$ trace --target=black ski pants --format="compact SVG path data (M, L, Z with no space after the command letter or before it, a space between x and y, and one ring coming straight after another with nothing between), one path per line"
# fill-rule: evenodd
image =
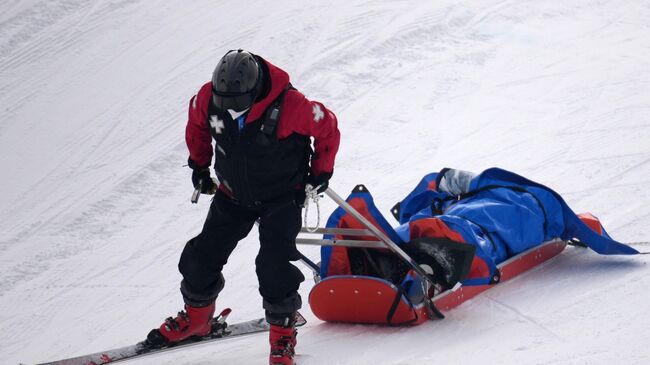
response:
M229 257L239 241L248 235L257 219L259 219L259 229L260 249L255 261L260 293L263 299L263 308L267 311L267 315L281 315L293 313L301 307L301 299L297 291L304 277L298 268L289 262L300 259L295 244L295 239L301 227L301 209L293 198L286 199L273 203L251 208L238 205L220 191L215 195L201 233L187 243L181 255L179 269L182 275L181 290L186 303L193 306L204 306L210 304L224 287L225 281L221 272Z

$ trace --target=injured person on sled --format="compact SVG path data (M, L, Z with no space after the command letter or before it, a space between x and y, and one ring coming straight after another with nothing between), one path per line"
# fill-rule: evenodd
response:
M569 242L585 246L602 255L637 254L636 250L611 238L594 215L587 213L576 215L558 193L547 187L505 170L492 168L478 174L446 168L439 172L426 175L414 189L390 211L400 225L392 227L377 209L368 190L362 184L356 187L345 201L395 243L429 275L430 287L423 286L421 279L406 262L389 249L330 245L321 248L320 281L310 293L310 304L317 317L329 321L390 324L418 324L426 320L426 310L418 310L427 299L443 305L441 309L451 308L498 283L511 278L560 253ZM364 229L358 219L342 208L337 208L328 219L327 229ZM328 234L323 238L335 241L355 239L378 241L375 237L351 237L344 234ZM350 306L360 308L351 311ZM459 288L463 289L452 295Z

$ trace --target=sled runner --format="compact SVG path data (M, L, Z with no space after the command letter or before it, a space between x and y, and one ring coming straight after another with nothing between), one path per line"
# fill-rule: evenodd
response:
M569 240L577 239L600 254L636 254L635 250L610 238L595 217L588 215L577 216L554 191L501 169L491 169L477 175L446 169L440 173L427 175L413 191L391 211L401 225L394 229L377 209L369 192L363 185L357 186L345 201L329 188L324 192L341 207L332 213L325 227L313 232L324 235L322 239L297 238L297 244L321 244L321 262L316 275L318 281L309 294L309 304L314 314L322 321L392 325L418 325L429 319L444 318L443 312L455 307L498 284L509 280L555 257L564 250Z

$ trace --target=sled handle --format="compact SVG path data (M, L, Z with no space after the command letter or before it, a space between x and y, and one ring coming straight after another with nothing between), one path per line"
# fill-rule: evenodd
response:
M417 273L423 280L423 282L426 282L433 287L435 284L424 270L423 268L387 236L379 229L369 221L334 191L328 187L324 192L344 210L355 218L371 232L376 237L385 244L385 246L395 253ZM444 315L438 310L433 302L425 295L427 299L427 307L439 318L444 318Z
M296 238L296 244L309 245L340 247L367 248L385 248L385 245L380 241L349 240L325 239L318 239Z
M372 232L366 229L337 228L327 228L329 227L322 228L318 228L312 232L306 228L302 226L300 233L325 234L341 235L352 236L368 236L373 235Z

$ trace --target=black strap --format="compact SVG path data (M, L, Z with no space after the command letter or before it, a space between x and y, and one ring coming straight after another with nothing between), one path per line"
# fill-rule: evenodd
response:
M432 320L434 316L439 319L444 319L445 317L443 313L439 310L431 298L425 297L425 303L427 306L428 311L430 312L429 314L431 317Z
M497 268L491 278L490 277L489 285L492 285L497 284L501 282L501 271Z
M398 202L392 207L391 212L394 218L399 222L400 220L401 206L401 202Z
M273 136L275 132L280 115L281 107L282 102L287 91L293 88L291 84L288 84L285 88L266 110L265 117L263 124L260 129L263 134L269 137Z
M389 326L402 326L411 324L417 321L419 317L412 303L406 294L408 290L413 283L413 281L408 281L406 284L406 288L400 285L398 288L395 298L388 312L387 317L387 322ZM403 322L397 323L392 322L393 317L400 303L402 297L403 295L408 304L414 315L415 316L411 319Z
M567 241L568 245L570 245L578 247L588 248L588 245L581 241L575 238Z

